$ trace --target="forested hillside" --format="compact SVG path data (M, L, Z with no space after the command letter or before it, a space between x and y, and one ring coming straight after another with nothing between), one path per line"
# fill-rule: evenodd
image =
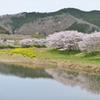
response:
M89 33L95 31L100 31L100 11L93 11L87 12L72 8L66 8L55 12L49 13L45 13L33 12L29 13L25 12L13 15L5 15L0 17L0 26L3 27L4 30L7 30L7 32L0 31L0 33L4 33L8 34L8 31L11 34L34 34L38 32L40 34L46 35L53 34L55 32L63 31L68 30L76 30L80 32Z

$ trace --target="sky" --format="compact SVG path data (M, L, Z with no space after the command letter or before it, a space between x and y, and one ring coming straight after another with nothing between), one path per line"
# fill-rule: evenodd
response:
M76 8L84 11L99 10L100 10L100 0L0 0L0 15L10 14L14 14L22 12L52 12L57 11L64 8Z

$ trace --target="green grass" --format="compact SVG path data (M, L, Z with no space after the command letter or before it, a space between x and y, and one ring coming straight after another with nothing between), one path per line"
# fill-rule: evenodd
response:
M64 60L69 60L75 62L79 62L82 63L80 62L84 63L96 65L100 65L100 52L96 52L95 55L92 53L88 53L76 51L70 51L72 52L66 51L60 51L56 49L51 49L53 50L49 50L45 52L48 53L51 57L51 58L55 59Z
M95 55L92 53L88 53L88 54L84 52L74 51L68 52L70 51L58 51L60 50L49 48L51 49L45 48L30 47L28 48L17 48L5 49L1 49L0 51L0 55L4 53L11 55L15 54L13 53L19 54L23 54L21 55L26 56L30 58L35 58L33 57L40 59L48 59L60 61L64 61L69 60L73 62L82 63L84 64L85 63L87 64L100 65L100 52L96 52Z

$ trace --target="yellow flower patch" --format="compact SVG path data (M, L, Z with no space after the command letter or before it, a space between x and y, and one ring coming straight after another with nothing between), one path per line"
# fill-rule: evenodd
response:
M31 58L36 57L36 53L34 52L34 48L16 48L11 50L11 54L18 53L23 54L21 55L27 56Z

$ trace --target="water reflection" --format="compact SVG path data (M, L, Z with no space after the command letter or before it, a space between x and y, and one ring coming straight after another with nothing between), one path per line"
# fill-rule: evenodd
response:
M96 75L92 75L86 74L75 72L65 71L60 69L54 68L49 69L37 68L32 69L21 67L10 66L5 64L0 64L0 74L7 75L12 75L17 76L23 78L28 78L26 77L33 78L47 78L54 79L60 82L65 85L74 87L77 86L78 86L82 89L84 89L88 91L89 92L96 94L100 94L100 76Z
M68 85L73 87L78 86L82 87L81 88L81 89L85 89L89 92L96 94L100 94L100 76L96 75L92 75L86 74L75 72L66 71L58 69L52 69L50 70L46 69L45 71L51 75L52 75L53 78L62 83L65 85Z
M0 73L4 75L12 75L24 78L30 77L28 78L52 78L52 76L45 72L45 69L41 68L33 68L35 69L29 68L25 68L21 66L18 67L18 66L4 64L0 64Z

